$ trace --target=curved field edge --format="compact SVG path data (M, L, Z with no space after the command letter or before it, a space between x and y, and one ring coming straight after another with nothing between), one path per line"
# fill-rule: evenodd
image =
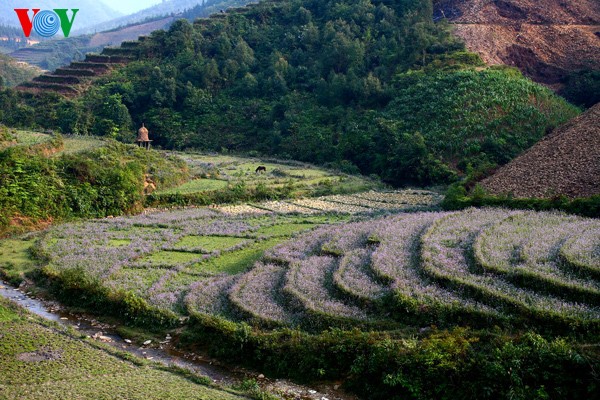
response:
M272 305L278 309L279 319L289 319L289 326L301 326L310 333L333 326L344 329L354 326L370 329L384 330L403 325L430 323L445 327L463 324L471 326L485 326L492 323L507 327L524 328L534 320L549 332L577 333L587 335L598 327L600 313L592 298L583 303L567 302L524 285L508 282L500 275L477 272L473 260L473 244L482 229L518 213L502 210L473 210L461 213L441 214L406 214L318 229L275 247L284 238L274 238L279 235L287 236L315 225L300 222L327 222L319 217L224 217L209 209L193 209L169 213L158 213L130 219L116 219L98 223L68 225L54 230L37 250L47 256L50 262L43 269L44 275L62 281L62 290L88 288L109 301L125 303L126 313L157 314L169 324L186 315L184 300L197 282L221 275L236 276L226 290L225 304L235 303L236 282L251 279L257 290L265 289L264 295L253 298L250 302L258 302L257 307L233 307L247 316L260 316L260 306L269 314ZM381 263L403 265L396 272L399 280L379 283L382 299L366 304L347 294L336 283L336 273L346 254L366 246L362 253L376 255L375 263L363 265L364 270L354 276L354 287L375 284L370 275L380 268L393 270ZM195 253L200 237L185 236L191 233L210 239L214 234L255 239L257 248L222 240L224 248L210 254ZM276 263L286 271L283 283L270 282L267 275L252 276L252 266L261 259ZM167 257L179 256L182 260L160 261L156 264L149 263L154 254ZM122 246L105 247L115 238L122 241L128 234L133 240ZM550 214L532 214L531 223L544 224ZM571 228L555 240L560 241L578 231ZM574 219L572 223L591 224L594 220ZM174 243L180 243L180 251L170 251ZM299 325L291 321L297 318L305 321ZM193 240L185 246L182 237ZM87 232L85 239L79 239L81 232ZM223 264L233 264L235 268L224 268ZM191 245L187 252L180 252L187 245ZM271 240L263 234L275 235ZM517 233L515 241L523 240ZM233 320L244 319L238 314Z
M573 302L566 302L554 297L532 292L511 284L494 275L479 275L474 272L472 245L481 230L516 213L500 209L483 210L471 209L464 212L451 214L437 220L426 230L420 240L423 269L430 278L451 290L467 294L471 297L488 305L510 313L514 318L517 325L533 322L542 327L560 332L597 332L600 326L599 308Z
M282 328L269 331L254 328L249 325L202 313L191 312L189 321L182 326L180 320L166 319L148 309L133 307L126 297L108 302L96 293L76 285L71 290L63 292L61 299L86 299L85 306L151 327L161 324L182 328L179 344L185 348L205 348L212 355L226 361L258 369L272 377L288 377L302 382L327 379L343 379L347 388L371 399L389 399L399 395L429 399L455 398L476 399L505 395L508 389L522 391L525 398L532 397L540 390L550 394L568 393L571 399L587 399L589 394L598 390L597 380L593 372L600 367L597 355L585 343L571 338L545 338L534 332L520 332L515 335L497 328L486 330L471 330L467 328L457 328L449 330L426 329L378 332L332 329L316 335L292 329ZM512 369L516 365L527 365L525 369ZM76 306L83 306L78 300Z
M275 376L289 376L301 379L345 378L348 385L369 398L390 398L397 395L425 398L446 398L451 395L463 398L485 398L484 387L492 393L505 393L515 383L505 376L493 376L499 371L508 371L513 365L528 365L525 369L515 372L524 384L516 384L519 390L534 397L533 387L556 396L573 386L578 386L572 398L584 398L583 391L577 392L581 383L589 393L598 390L588 364L597 364L585 339L544 337L525 328L513 334L499 328L472 330L465 328L437 329L419 325L385 332L366 332L358 330L330 329L319 334L312 334L292 329L283 328L271 331L265 331L246 324L191 311L190 322L183 327L182 344L207 347L217 356L233 361L256 367ZM161 325L180 326L183 321L176 318L158 314L137 297L124 293L109 299L107 293L93 292L97 287L78 271L68 274L59 274L52 279L58 282L63 296L77 301L80 307L86 300L92 306L148 326ZM432 381L439 382L446 390L430 387ZM589 331L588 341L596 342L598 336ZM473 397L468 397L473 391L471 385L477 386ZM469 387L457 382L469 382ZM418 371L427 372L415 377ZM472 379L480 379L479 383L473 383ZM541 370L549 373L537 375Z

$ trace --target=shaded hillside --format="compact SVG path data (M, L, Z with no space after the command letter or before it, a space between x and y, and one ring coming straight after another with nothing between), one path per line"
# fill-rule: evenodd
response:
M91 36L81 36L50 40L46 40L32 46L27 47L23 47L9 54L10 56L18 61L37 66L45 70L53 70L59 66L67 64L72 60L82 60L87 52L100 50L100 47L94 48L88 46Z
M15 60L5 55L0 54L0 87L5 86L12 87L29 80L43 73L43 71L38 68Z
M24 37L22 29L13 26L5 25L0 25L0 53L9 53L23 47L34 44L38 43L43 38L37 36L33 31L28 39Z
M585 69L600 69L600 2L592 0L443 0L435 0L434 19L447 18L456 25L456 34L465 40L468 49L479 53L487 64L504 64L517 66L523 73L537 81L551 85L560 84L570 72Z
M23 83L17 87L19 90L34 93L43 93L52 92L71 97L82 94L91 84L94 80L111 72L111 71L137 59L137 48L140 43L136 41L124 42L120 48L105 48L101 54L88 54L83 61L73 62L69 65L65 67L56 69L55 71L35 77L32 81Z
M0 24L10 25L20 28L19 20L13 9L20 8L30 9L34 8L47 9L63 8L74 9L79 9L73 27L74 30L89 26L112 19L121 15L120 13L107 6L99 0L47 0L35 2L24 0L3 0L0 4Z
M558 129L501 169L493 175L482 182L483 187L492 193L497 194L511 193L516 197L524 198L539 197L550 197L556 195L564 195L570 197L587 197L600 194L600 105L597 105Z

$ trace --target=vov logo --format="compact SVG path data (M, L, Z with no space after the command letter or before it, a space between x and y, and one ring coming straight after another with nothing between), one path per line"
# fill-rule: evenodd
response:
M67 13L69 9L60 9L48 10L32 9L34 15L30 17L30 9L14 9L18 17L24 33L25 37L30 37L32 29L40 36L45 37L49 37L54 36L61 28L65 38L69 36L77 13L80 9L71 9L73 16L69 19Z

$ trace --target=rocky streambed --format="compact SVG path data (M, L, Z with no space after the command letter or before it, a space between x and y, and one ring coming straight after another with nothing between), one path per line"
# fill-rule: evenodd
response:
M172 344L174 338L169 335L165 336L163 340L148 339L140 343L123 337L116 333L116 326L103 322L92 316L86 314L70 312L58 303L37 297L28 286L14 287L4 281L0 281L0 296L10 300L34 314L46 319L77 330L84 336L110 345L122 351L128 352L142 358L167 365L173 365L190 370L199 375L209 377L214 383L224 386L234 386L251 379L255 379L263 389L283 399L314 400L356 400L355 396L343 392L336 383L321 384L310 387L296 384L287 380L266 378L262 373L224 364L206 355L181 351Z

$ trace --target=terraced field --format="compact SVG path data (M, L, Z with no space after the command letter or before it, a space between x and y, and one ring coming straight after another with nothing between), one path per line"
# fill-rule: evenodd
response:
M294 187L295 196L311 195L334 188L335 192L345 193L363 191L369 189L379 188L380 184L364 178L316 168L312 165L296 162L289 162L223 155L205 155L189 153L174 153L188 164L194 179L178 187L153 193L156 195L191 194L231 187L242 184L247 187L252 188L259 186L273 188ZM255 171L260 166L266 167L266 171L260 172Z
M120 398L135 399L159 398L164 399L213 399L218 400L245 399L246 397L214 388L197 384L180 376L163 370L144 360L126 361L113 350L96 348L94 344L83 341L57 326L42 321L0 299L0 399L54 399L77 398L112 399Z
M392 192L377 192L373 191L357 194L324 196L312 198L286 200L282 201L271 201L259 203L252 203L237 205L228 205L216 207L216 209L228 215L249 214L322 214L326 213L347 214L371 214L375 212L387 212L410 211L422 209L428 209L438 206L443 197L434 192L422 190L404 190Z
M51 230L39 246L51 259L44 272L56 276L78 269L112 291L127 291L146 301L152 308L177 315L216 316L265 328L289 326L317 332L328 327L384 329L425 324L535 326L558 332L591 333L600 330L600 282L597 274L600 257L597 237L600 221L559 214L493 209L475 209L452 213L428 212L390 214L378 219L352 218L345 206L372 208L375 202L390 206L407 200L407 195L424 200L413 193L368 193L352 196L333 196L315 201L339 204L342 212L334 214L293 214L278 210L270 204L256 205L256 211L241 205L238 214L230 208L218 209L198 208L60 226Z

